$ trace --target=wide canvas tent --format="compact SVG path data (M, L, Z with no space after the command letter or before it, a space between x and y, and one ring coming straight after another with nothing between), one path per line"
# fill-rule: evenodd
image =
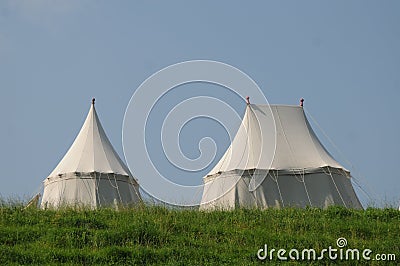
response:
M101 207L117 207L120 205L134 204L141 201L138 182L133 177L112 146L102 127L96 112L93 99L92 104L86 119L80 131L72 145L63 158L56 167L44 181L44 191L41 203L41 208L58 208L64 206L80 206L94 209Z
M217 164L204 179L204 187L200 209L229 209L237 207L263 208L274 207L278 208L291 206L296 207L304 207L308 206L325 208L331 205L339 205L351 208L363 208L353 189L350 172L335 160L322 145L313 131L306 117L302 106L270 105L255 105L248 102L244 117L236 135L227 151Z

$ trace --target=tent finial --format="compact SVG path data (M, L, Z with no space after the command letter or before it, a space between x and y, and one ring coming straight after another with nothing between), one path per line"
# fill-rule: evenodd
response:
M92 98L92 105L96 104L95 103L95 98Z
M300 101L300 106L303 107L304 103L304 98L301 98Z
M247 95L246 99L248 106L250 103L250 97L248 96Z

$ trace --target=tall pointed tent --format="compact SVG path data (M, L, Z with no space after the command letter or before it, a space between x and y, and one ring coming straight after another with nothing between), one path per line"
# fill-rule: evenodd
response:
M129 170L116 153L105 133L102 127L96 112L93 99L92 104L86 119L80 131L72 145L63 158L56 167L44 181L44 191L41 203L41 208L58 208L62 206L82 206L92 208L105 207L132 204L141 201L138 182L132 176Z
M322 145L313 131L306 117L302 106L268 105L255 105L248 102L243 120L233 141L223 157L204 179L205 184L201 202L200 209L247 207L267 208L272 207L303 207L308 206L324 208L331 205L340 205L350 208L363 208L353 189L350 172L335 160Z

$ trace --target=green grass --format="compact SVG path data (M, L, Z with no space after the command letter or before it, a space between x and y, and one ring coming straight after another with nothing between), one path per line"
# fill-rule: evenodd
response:
M173 210L162 207L142 207L116 211L108 209L94 210L62 210L58 211L30 209L24 210L19 205L0 207L0 265L38 264L102 265L134 264L175 265L249 265L266 263L257 259L257 251L266 244L271 248L299 249L313 248L318 252L330 246L336 249L336 239L344 236L348 242L347 248L371 249L374 253L394 253L398 262L400 258L400 212L393 209L368 209L364 211L333 207L326 210L316 209L249 210L243 209L227 211L202 212L194 210ZM327 258L321 261L304 261L296 262L301 264L328 265L332 264L365 265L366 261L332 261ZM397 265L396 261L384 264L373 261L372 265ZM274 264L279 263L275 255Z

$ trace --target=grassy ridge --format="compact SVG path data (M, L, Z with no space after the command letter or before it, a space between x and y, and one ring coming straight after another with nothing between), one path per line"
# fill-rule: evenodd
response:
M34 209L22 210L18 207L0 207L0 264L102 264L145 264L168 265L213 265L217 264L236 265L248 265L260 263L256 255L258 250L266 244L271 248L299 249L312 248L319 251L330 246L335 247L337 238L344 237L348 240L348 248L371 249L374 253L396 253L397 263L400 259L400 212L393 209L369 209L362 211L333 207L326 210L316 209L251 210L241 209L233 211L200 212L193 210L172 210L161 207L146 207L117 211L106 209L91 211L87 210L81 211L68 210L54 211L46 211ZM342 265L345 261L332 261L327 260L311 262L315 265L336 263ZM355 265L357 261L350 261L347 265ZM358 265L363 265L366 261L360 261ZM391 263L384 264L375 262L376 265L386 265ZM301 264L310 264L304 260Z

